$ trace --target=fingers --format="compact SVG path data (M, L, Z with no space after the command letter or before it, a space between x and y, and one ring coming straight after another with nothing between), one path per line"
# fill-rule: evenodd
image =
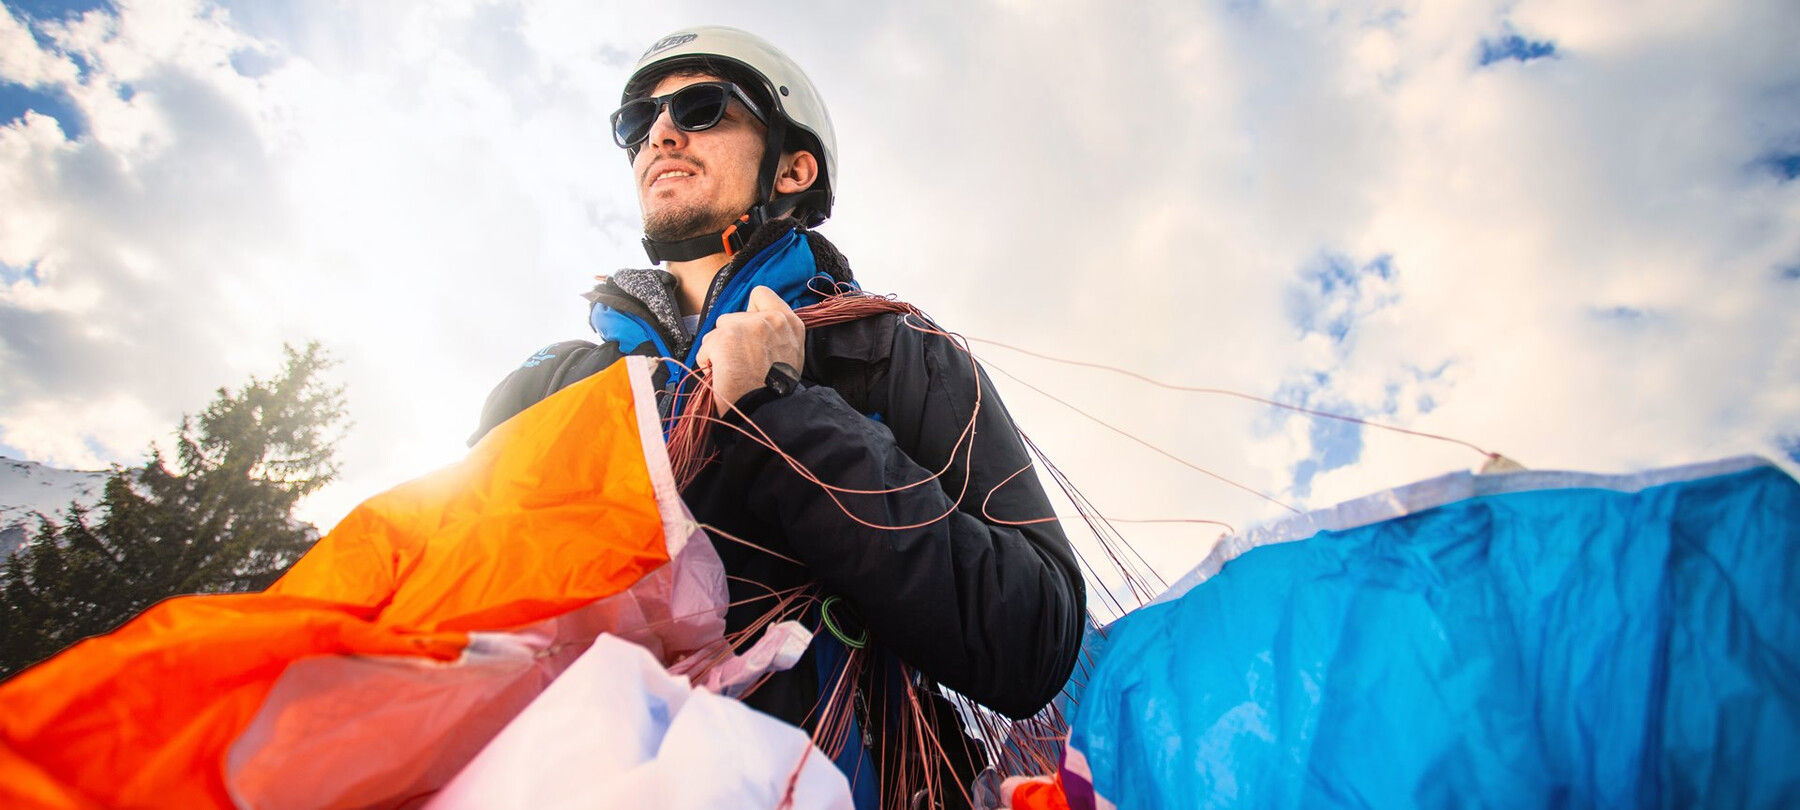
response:
M740 328L737 322L742 321L755 339L769 347L771 362L778 360L788 362L798 368L803 358L805 328L803 323L784 300L767 286L757 286L751 291L745 312L721 316L718 326L726 326L726 319L732 319L732 329Z
M699 348L695 356L695 370L703 371L708 369L712 366L711 349L713 344L710 333L703 339Z
M717 405L722 411L744 393L761 386L772 363L785 362L797 369L803 368L805 331L804 324L786 303L769 288L760 286L752 290L744 312L720 315L712 329L703 339L696 355L696 365L709 371Z
M804 325L785 302L770 287L759 285L750 292L744 312L722 314L716 318L714 327L703 339L695 360L702 369L711 364L709 347L714 341L736 343L748 338L751 342L765 343L785 337L781 332L797 329L800 334L804 334Z
M759 285L751 291L746 309L747 312L780 311L785 311L791 314L792 310L771 288Z

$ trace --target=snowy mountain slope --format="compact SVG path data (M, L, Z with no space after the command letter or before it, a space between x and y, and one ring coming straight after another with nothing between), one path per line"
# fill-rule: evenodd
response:
M35 529L38 513L57 519L75 499L89 506L98 503L109 472L65 470L0 456L0 558L22 546L30 530Z

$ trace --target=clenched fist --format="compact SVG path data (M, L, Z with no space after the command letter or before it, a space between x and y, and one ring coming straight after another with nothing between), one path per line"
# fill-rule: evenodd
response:
M786 362L796 369L804 367L805 329L800 319L784 301L766 286L757 286L750 294L746 311L721 315L703 340L696 358L701 369L709 370L716 412L722 417L741 396L763 386L769 370L777 362Z

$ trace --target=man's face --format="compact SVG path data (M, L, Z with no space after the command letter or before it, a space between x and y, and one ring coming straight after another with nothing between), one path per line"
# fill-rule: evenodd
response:
M661 111L632 163L647 237L666 242L724 230L756 202L756 181L766 135L765 127L738 101L733 98L719 124L698 132L682 131L671 122L667 108ZM662 96L695 83L720 79L701 75L663 78L652 90L651 96Z

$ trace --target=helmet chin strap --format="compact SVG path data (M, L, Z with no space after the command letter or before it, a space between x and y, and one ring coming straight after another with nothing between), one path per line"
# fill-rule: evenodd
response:
M768 124L768 132L758 178L759 202L723 230L684 239L665 241L644 237L642 243L652 263L691 261L722 252L729 258L742 249L748 238L767 222L787 215L802 203L824 195L821 191L811 190L778 198L774 198L774 188L787 126L783 115L771 115Z
M678 240L667 241L655 240L647 236L642 239L643 247L652 263L693 261L720 252L735 253L729 238L734 235L741 224L750 217L747 213L740 221L724 231Z
M723 252L729 257L741 250L747 238L770 219L778 218L794 208L800 195L754 205L729 226L720 231L679 240L662 241L644 237L642 242L648 256L653 263L690 261Z

